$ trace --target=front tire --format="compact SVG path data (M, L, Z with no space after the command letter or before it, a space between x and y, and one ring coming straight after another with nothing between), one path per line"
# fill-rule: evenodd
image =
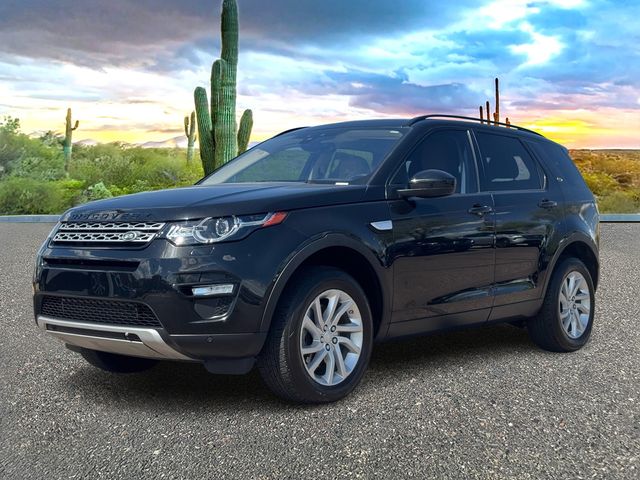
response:
M145 358L128 356L99 351L83 348L78 351L88 363L102 370L112 373L135 373L145 371L151 368L157 364L157 360Z
M569 352L578 350L587 343L591 334L595 309L595 292L593 282L590 274L584 263L575 258L567 258L556 267L548 287L542 307L537 317L528 322L528 329L531 339L540 347L548 351L561 352Z
M369 304L362 288L351 276L340 270L328 267L312 267L304 270L289 285L281 298L273 318L269 336L258 360L259 371L267 386L277 395L286 400L301 403L320 403L336 401L348 395L359 383L367 367L372 349L373 323Z

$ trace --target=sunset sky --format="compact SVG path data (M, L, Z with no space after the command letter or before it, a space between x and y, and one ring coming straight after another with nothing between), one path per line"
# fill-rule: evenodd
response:
M238 0L240 12L240 46L238 114L245 108L253 108L255 123L252 141L261 140L287 128L360 118L412 116L429 112L477 116L478 105L493 98L493 77L501 77L502 110L514 123L534 129L572 148L640 147L640 1L568 0L467 0L445 1L409 0ZM165 140L182 134L182 118L193 110L193 88L207 85L212 61L219 56L219 0L2 0L0 4L0 116L19 116L25 133L63 129L66 107L71 107L80 124L74 140L143 142Z

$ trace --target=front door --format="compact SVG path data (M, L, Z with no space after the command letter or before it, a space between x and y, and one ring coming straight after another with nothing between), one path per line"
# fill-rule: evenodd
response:
M494 279L495 248L493 202L491 194L480 192L474 151L470 134L466 129L449 128L433 131L412 151L391 180L390 194L393 199L394 188L406 188L409 179L419 171L433 169L446 171L456 177L457 185L455 194L437 198L418 198L389 200L395 240L390 252L393 261L394 279L393 315L390 335L400 335L486 321L492 304L492 286Z

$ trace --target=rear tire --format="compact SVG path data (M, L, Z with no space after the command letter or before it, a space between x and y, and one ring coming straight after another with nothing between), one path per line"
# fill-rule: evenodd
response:
M569 352L578 350L587 343L591 334L595 309L595 292L591 276L584 263L575 258L566 258L554 270L545 297L542 307L536 318L530 320L527 326L530 337L540 348L555 352Z
M359 383L367 367L371 353L373 337L373 321L367 297L359 284L349 275L338 269L320 266L307 268L291 281L281 298L273 318L269 335L258 360L259 371L267 386L278 396L288 401L300 403L320 403L336 401L348 395Z
M145 358L128 356L82 348L78 351L86 361L95 367L111 373L135 373L145 371L155 366L158 362L157 360Z

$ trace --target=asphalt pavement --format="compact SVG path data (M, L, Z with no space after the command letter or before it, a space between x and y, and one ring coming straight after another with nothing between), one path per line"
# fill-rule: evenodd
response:
M530 343L525 330L503 325L376 345L369 370L359 388L344 401L324 406L303 407L286 404L271 396L255 371L246 376L213 376L198 365L163 363L146 373L114 376L95 369L54 340L46 338L34 325L31 302L31 279L34 254L52 225L0 223L0 479L120 478L124 479L381 478L516 478L520 479L567 478L640 479L640 224L603 224L601 248L602 275L592 340L583 350L569 355L543 352Z

